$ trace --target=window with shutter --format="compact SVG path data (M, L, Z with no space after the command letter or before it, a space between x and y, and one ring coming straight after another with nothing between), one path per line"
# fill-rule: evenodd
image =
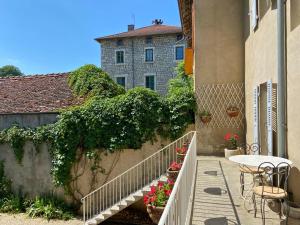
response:
M267 82L267 141L268 151L268 155L272 156L273 154L273 137L272 120L272 85L272 81L270 80L268 81Z

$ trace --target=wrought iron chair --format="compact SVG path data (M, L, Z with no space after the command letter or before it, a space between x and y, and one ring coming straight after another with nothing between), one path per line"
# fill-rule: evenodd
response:
M269 162L264 162L257 168L264 171L264 176L260 176L260 185L253 188L254 215L256 218L257 208L256 203L255 196L261 196L261 210L263 225L265 225L265 206L266 200L272 199L273 200L279 200L281 203L281 209L279 214L280 218L283 214L283 200L287 200L288 196L287 189L288 182L288 178L290 173L290 165L287 163L281 163L276 166ZM286 216L286 224L288 224L289 208L287 205Z
M240 189L242 197L244 197L245 183L245 174L251 174L253 179L253 183L250 184L254 185L255 183L255 181L258 175L262 174L264 172L262 169L260 170L259 171L257 167L251 167L244 165L240 165ZM245 154L248 155L259 155L261 152L260 144L254 143L250 145L246 143L243 149Z

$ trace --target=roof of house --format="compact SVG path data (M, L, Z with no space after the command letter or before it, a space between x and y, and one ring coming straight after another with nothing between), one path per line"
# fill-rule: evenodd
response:
M68 106L80 104L82 100L75 97L72 92L67 83L68 73L61 73L57 74L37 75L28 76L10 77L0 78L0 114L19 113L46 112L58 112L58 110L64 108Z
M111 35L97 38L95 40L99 42L100 42L103 40L132 37L145 36L159 35L164 34L177 34L182 33L182 27L164 25L160 24L155 24L153 25L136 29L129 31Z

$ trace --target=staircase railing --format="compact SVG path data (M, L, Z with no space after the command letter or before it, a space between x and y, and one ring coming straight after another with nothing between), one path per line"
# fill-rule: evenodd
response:
M190 143L188 151L180 171L177 178L170 196L166 206L160 220L158 225L189 225L191 216L192 204L194 191L194 187L196 175L197 160L196 143L196 132L193 132L193 136Z
M108 182L99 188L90 193L82 198L83 210L83 218L84 222L92 218L116 204L122 202L122 200L146 186L166 173L167 169L172 161L176 161L176 147L182 147L183 143L191 140L194 135L194 132L190 132L182 137L171 143L157 152L148 157L142 161Z

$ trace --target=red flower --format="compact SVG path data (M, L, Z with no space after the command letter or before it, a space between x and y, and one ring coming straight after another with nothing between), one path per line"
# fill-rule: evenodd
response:
M174 162L170 165L169 169L172 171L179 171L181 168L182 164L180 163Z
M164 191L167 196L171 196L170 195L172 191L170 190L164 190Z
M146 195L144 197L144 204L147 205L149 204L149 197L150 196Z
M167 181L169 185L174 185L174 181L172 179L168 179L168 181Z
M155 194L156 190L156 187L155 186L151 186L150 189L150 193L151 195Z
M237 141L239 138L240 137L236 134L234 134L234 137Z
M231 133L227 133L224 137L225 140L228 141L229 141L231 137Z
M161 181L158 181L158 187L161 189L164 185L165 184Z

